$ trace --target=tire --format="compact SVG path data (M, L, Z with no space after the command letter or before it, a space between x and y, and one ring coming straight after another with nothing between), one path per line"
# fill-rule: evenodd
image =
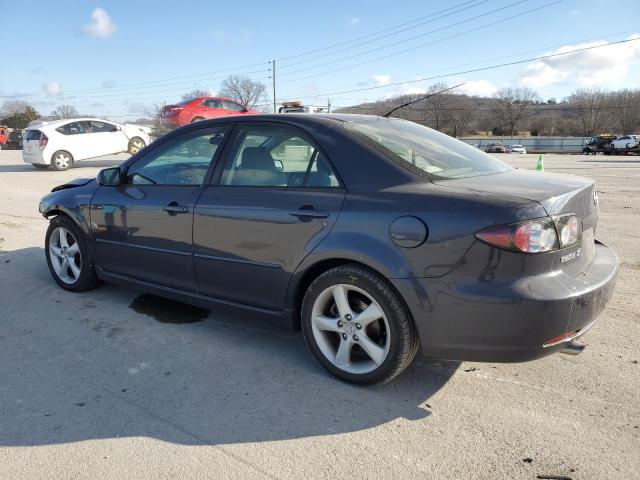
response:
M51 220L45 236L45 254L50 272L56 282L59 286L68 291L79 292L87 291L95 288L102 283L96 275L93 256L85 235L77 225L68 217L64 215L58 215ZM67 268L65 266L63 253L67 258ZM61 232L66 240L62 242ZM73 262L74 268L69 264Z
M62 171L67 170L72 167L74 162L73 157L68 151L61 150L54 153L51 158L51 165L55 170Z
M50 166L45 164L32 164L33 167L40 170L44 170L49 169Z
M195 123L201 121L205 120L204 119L203 117L194 117L191 121L191 123Z
M306 292L301 308L302 329L305 340L313 355L325 369L343 381L358 384L369 384L386 383L398 375L408 367L416 355L419 345L417 332L409 312L403 301L387 281L376 273L358 264L348 264L330 269L315 279ZM341 302L342 308L338 310L336 298L347 298L347 303ZM351 316L342 314L351 312ZM365 310L370 313L362 315Z
M128 153L132 155L133 155L139 151L146 146L146 143L139 137L134 137L130 139L128 146Z

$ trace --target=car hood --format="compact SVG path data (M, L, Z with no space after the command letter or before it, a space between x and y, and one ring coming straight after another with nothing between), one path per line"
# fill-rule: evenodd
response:
M86 185L90 182L96 180L93 178L79 178L68 181L70 182L56 186L50 192L54 192L66 189L78 187Z
M588 179L569 175L546 173L522 170L514 170L509 172L468 178L445 180L434 180L434 183L447 187L466 189L473 191L494 193L538 202L549 215L564 213L574 213L585 219L597 209L595 190L595 181Z

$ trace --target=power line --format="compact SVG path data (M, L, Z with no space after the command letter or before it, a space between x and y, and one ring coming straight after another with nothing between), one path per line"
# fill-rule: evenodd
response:
M322 75L328 74L343 70L352 68L384 59L389 58L418 49L448 40L489 27L520 17L538 10L544 9L564 1L565 0L556 0L542 6L527 10L523 12L492 22L433 41L402 50L354 64L349 65L318 73L286 81L280 83L290 83L316 77ZM355 57L358 55L330 62L321 65L324 65ZM375 49L371 51L376 51L379 49ZM318 66L306 68L315 68Z
M217 73L228 72L236 70L258 66L263 66L267 64L266 62L255 64L238 67L233 67L212 72L195 74L183 76L164 78L166 79L152 81L136 82L110 87L99 87L87 89L78 89L65 91L64 94L88 93L96 91L101 92L105 90L111 90L128 89L140 85L144 88L149 85L160 84L178 79L189 79L174 83L184 83L194 81L204 81L212 79L210 78L205 78L199 79L194 77L211 75ZM43 96L43 93L39 91L33 91L19 94L20 97L35 96ZM249 73L263 72L268 72L270 69L263 69ZM16 95L0 95L1 98L13 97ZM214 77L215 78L224 78L224 76ZM238 72L241 73L248 73L246 72Z
M277 58L278 61L284 61L297 58L322 51L324 51L346 44L350 43L382 33L416 22L447 11L477 1L478 0L469 0L462 3L416 19L407 21L401 24L386 28L385 29L360 36L347 41L337 43L337 44L308 51L298 54L286 57Z
M570 51L534 57L526 59L478 68L465 70L447 74L420 78L412 80L392 83L385 85L381 85L341 91L302 96L293 96L296 98L309 98L326 97L348 93L353 93L409 84L437 79L450 77L465 74L472 73L521 64L548 58L553 58L574 53L596 49L640 40L640 37L608 43L604 45L598 45L571 50Z
M328 56L335 55L336 53L345 51L383 39L390 37L409 30L414 29L427 24L432 23L443 18L459 13L470 8L479 6L492 0L472 0L478 3L471 5L467 5L473 2L466 2L461 5L466 5L465 7L431 19L403 29L383 35L373 39L358 43L349 47L341 48L338 50L330 53L326 53L310 58L286 64L280 68L285 68L302 63L311 61ZM457 7L451 7L449 8L421 18L421 19L433 17L438 14L452 9ZM382 32L394 29L397 27L392 27ZM364 37L369 37L376 34L371 34ZM345 42L343 43L352 43L353 41ZM341 45L338 44L331 48Z

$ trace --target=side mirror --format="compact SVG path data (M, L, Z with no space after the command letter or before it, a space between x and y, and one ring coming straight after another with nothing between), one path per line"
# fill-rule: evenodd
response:
M104 186L116 186L121 184L121 173L118 167L102 169L98 174L97 179L98 184Z

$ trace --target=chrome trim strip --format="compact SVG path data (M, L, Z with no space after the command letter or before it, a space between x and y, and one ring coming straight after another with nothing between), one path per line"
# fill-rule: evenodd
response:
M198 258L202 258L210 260L218 261L222 261L246 264L265 267L270 268L281 268L280 265L264 262L259 262L241 259L208 255L197 253L193 255Z
M191 251L187 252L165 249L154 247L140 245L103 239L95 239L95 243L102 243L109 244L140 249L155 251L165 253L176 254L178 255L189 256L193 255Z

